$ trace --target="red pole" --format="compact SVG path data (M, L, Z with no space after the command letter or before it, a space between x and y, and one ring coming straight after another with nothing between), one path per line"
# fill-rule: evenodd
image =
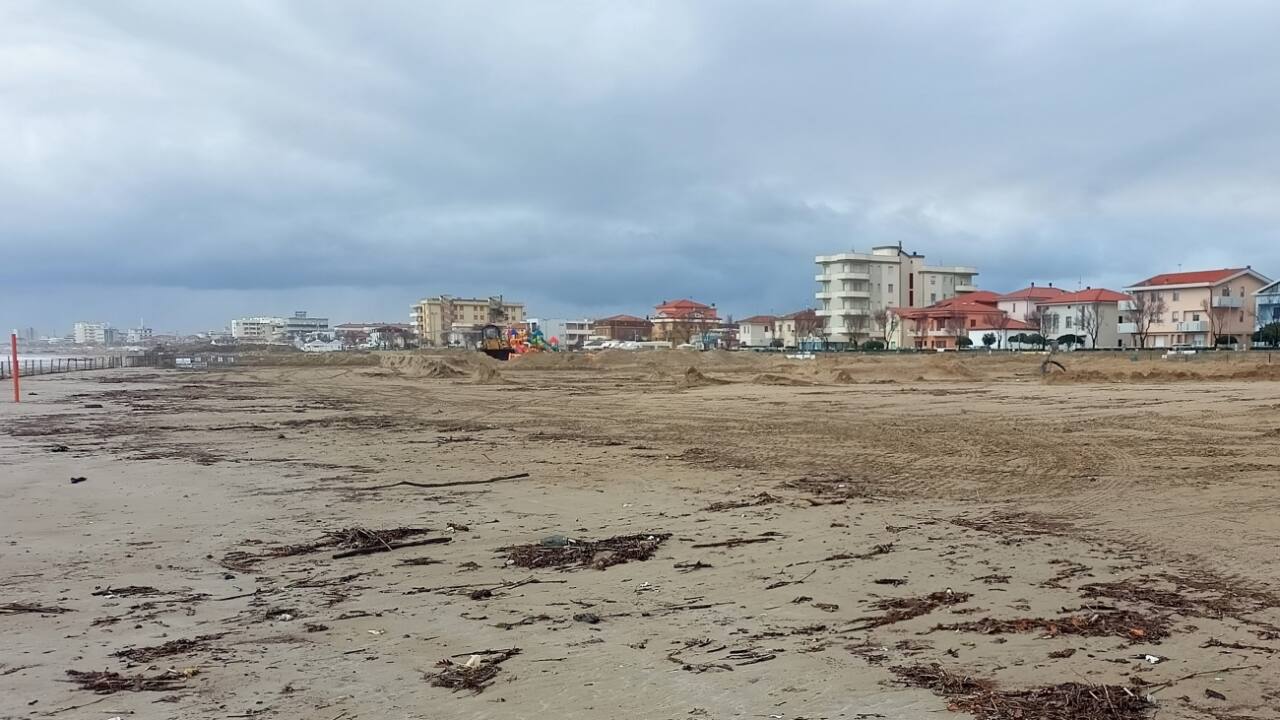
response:
M16 403L20 402L19 370L18 367L18 356L17 335L15 330L11 335L11 348L12 370L14 401Z

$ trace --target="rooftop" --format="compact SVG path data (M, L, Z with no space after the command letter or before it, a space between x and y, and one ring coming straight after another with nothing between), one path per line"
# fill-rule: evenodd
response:
M1137 283L1132 287L1152 287L1174 285L1186 285L1213 284L1248 270L1248 268L1225 268L1220 269L1160 274Z
M1068 304L1105 303L1128 301L1133 299L1131 296L1103 288L1086 288L1086 289L1070 293L1065 293L1051 298L1040 303L1049 305Z
M1052 298L1066 293L1066 291L1052 286L1035 286L1034 284L1029 287L1025 288L1000 296L1000 301L1011 300L1039 300Z

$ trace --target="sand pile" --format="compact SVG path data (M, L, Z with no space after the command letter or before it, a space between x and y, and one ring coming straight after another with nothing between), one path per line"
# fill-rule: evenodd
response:
M472 384L485 385L501 385L512 384L495 367L484 365L477 369L470 381Z
M853 375L847 370L841 369L832 374L832 382L840 384L851 384L855 382Z
M447 362L440 357L410 354L397 354L382 356L382 367L407 377L422 378L450 379L465 376L467 371Z
M811 386L815 384L809 381L774 373L763 373L755 376L752 380L753 384L769 385L792 386Z
M682 377L676 383L677 387L682 388L704 387L709 386L728 384L731 381L707 376L694 367L689 367L684 373Z

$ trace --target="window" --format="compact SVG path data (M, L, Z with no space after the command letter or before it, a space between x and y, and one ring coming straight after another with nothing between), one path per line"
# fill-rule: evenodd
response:
M935 293L931 293L930 296L930 303L933 304L937 302L937 294Z
M972 328L976 328L977 323L976 319L970 319L969 322L969 327Z
M1013 303L1012 307L1012 311L1015 315L1018 312L1016 303Z
M1173 301L1177 301L1180 299L1178 291L1172 291L1172 299Z
M1178 311L1175 311L1171 312L1171 321L1174 322L1178 322L1179 320L1179 315Z
M1073 326L1073 319L1070 315L1065 318L1065 327L1070 330Z
M1224 286L1221 291L1220 295L1223 297L1230 297L1229 287Z
M931 275L930 278L930 284L936 286L937 282L937 276Z
M889 282L888 287L888 291L891 295L894 291L894 284Z
M1200 322L1200 314L1198 313L1193 313L1192 316L1192 321L1195 322Z

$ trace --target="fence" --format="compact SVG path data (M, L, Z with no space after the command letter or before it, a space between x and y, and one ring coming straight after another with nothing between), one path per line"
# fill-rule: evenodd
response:
M119 355L77 358L26 358L18 360L19 377L26 377L78 371L133 367L153 367L158 363L155 353L148 353L143 355ZM0 379L12 377L12 360L2 360L0 364Z

